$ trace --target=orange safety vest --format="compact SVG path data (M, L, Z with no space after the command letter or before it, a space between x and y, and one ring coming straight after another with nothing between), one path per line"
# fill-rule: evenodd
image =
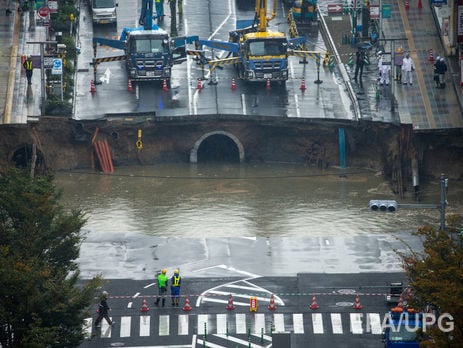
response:
M33 64L31 60L26 60L23 65L26 70L33 70Z

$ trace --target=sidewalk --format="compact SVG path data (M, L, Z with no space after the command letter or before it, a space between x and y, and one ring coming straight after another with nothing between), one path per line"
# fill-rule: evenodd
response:
M444 89L437 89L433 80L433 67L434 61L430 61L430 50L432 49L434 58L445 53L439 34L440 28L430 5L424 5L422 9L410 7L407 11L402 0L395 0L392 9L391 18L382 20L382 32L380 44L384 47L385 52L393 51L392 41L395 48L401 46L405 51L409 51L414 62L416 69L413 75L413 86L403 85L391 78L390 86L379 86L377 79L379 75L376 56L374 51L370 49L369 62L364 68L362 83L355 83L353 79L355 66L354 65L356 48L342 42L341 37L345 34L351 35L351 23L350 16L338 14L325 17L326 22L335 42L336 47L351 78L351 84L357 96L363 118L394 122L400 119L400 123L410 123L417 129L455 128L463 126L462 112L463 108L463 89L459 86L458 63L456 57L449 58L445 57L449 70L446 77L448 86Z

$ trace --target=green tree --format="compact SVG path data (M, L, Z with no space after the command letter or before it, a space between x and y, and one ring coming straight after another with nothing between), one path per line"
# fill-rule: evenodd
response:
M463 237L460 233L460 227L463 221L462 217L454 215L447 218L449 227L446 231L440 231L428 226L422 227L415 233L423 239L423 252L415 252L410 249L408 255L402 255L407 275L415 296L410 304L413 308L425 309L429 305L438 310L438 314L449 313L453 318L454 331L450 332L444 332L436 325L427 329L427 336L433 338L423 341L423 346L444 347L463 347ZM444 321L443 326L448 327L449 323Z
M77 347L84 337L83 328L84 318L89 315L88 310L100 281L98 277L84 284L79 283L79 270L76 262L83 237L80 231L85 222L85 217L81 211L66 212L59 204L60 193L56 189L51 175L30 178L25 171L13 169L0 177L0 341L1 347Z

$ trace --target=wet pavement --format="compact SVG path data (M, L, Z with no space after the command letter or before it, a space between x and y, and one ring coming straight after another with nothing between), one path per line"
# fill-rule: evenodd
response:
M431 7L426 4L421 9L411 6L407 11L402 1L397 1L392 7L391 18L382 20L382 38L386 39L386 51L390 39L407 38L400 42L404 49L410 51L416 66L413 86L403 86L396 82L391 81L391 85L382 87L377 84L376 58L374 54L370 54L370 64L365 67L362 86L351 80L351 86L357 97L363 118L377 119L386 122L412 123L416 129L429 129L463 127L462 115L463 93L459 83L458 64L455 58L447 58L449 69L447 76L447 87L439 90L434 86L432 68L433 62L429 60L431 48L435 57L444 51L438 32L438 18ZM11 0L1 0L3 9L9 8L12 12L8 16L4 10L0 14L0 46L2 50L2 56L9 58L1 61L0 85L2 84L2 98L0 98L0 107L4 112L3 123L26 123L28 118L40 116L41 110L40 72L34 70L33 83L29 89L21 63L21 55L40 54L40 45L26 43L33 41L42 41L46 39L46 27L36 26L33 12L19 13L16 8L17 4ZM338 41L336 44L348 73L352 79L354 67L349 60L350 54L356 50ZM331 32L350 33L350 20L326 20Z

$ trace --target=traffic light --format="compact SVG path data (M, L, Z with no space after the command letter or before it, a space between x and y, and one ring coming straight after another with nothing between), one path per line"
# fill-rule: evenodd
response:
M369 205L370 209L373 211L382 211L395 212L397 209L398 205L396 201L392 200L370 200Z

